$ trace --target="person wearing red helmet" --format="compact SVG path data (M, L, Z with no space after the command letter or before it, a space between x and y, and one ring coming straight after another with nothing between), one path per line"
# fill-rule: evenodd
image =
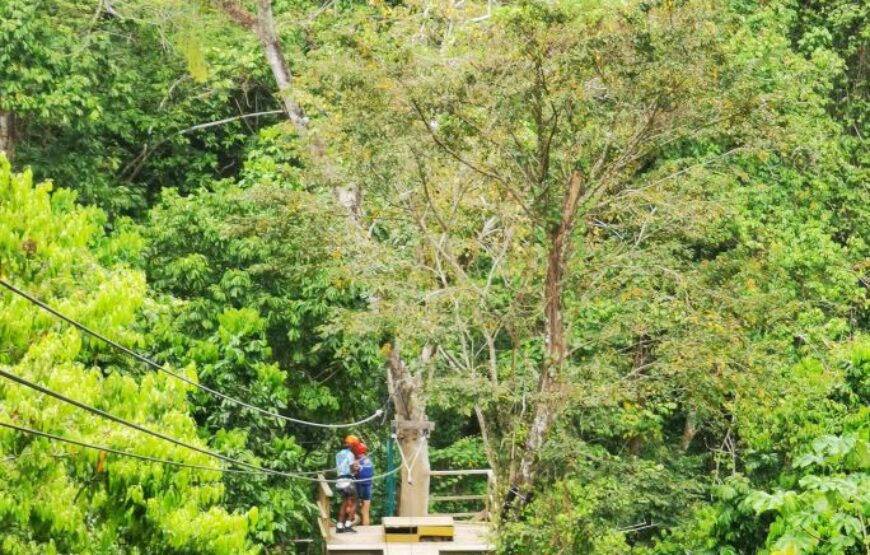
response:
M374 473L374 467L372 462L367 455L368 449L366 445L361 441L350 448L356 457L355 463L354 461L356 493L360 503L361 517L361 522L363 526L370 526L370 509L372 494L372 477Z

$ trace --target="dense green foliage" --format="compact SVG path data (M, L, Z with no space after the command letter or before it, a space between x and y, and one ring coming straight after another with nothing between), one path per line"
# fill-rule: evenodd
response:
M430 458L434 468L493 468L497 476L496 544L504 553L675 554L857 554L870 552L870 198L868 154L868 4L852 0L621 3L605 0L325 3L273 0L274 23L293 82L279 92L266 57L268 33L251 31L259 1L114 0L110 2L0 0L0 124L0 145L12 162L0 155L0 274L104 333L229 395L289 416L322 422L356 421L385 406L396 356L409 368L407 384L436 425ZM0 553L162 553L315 552L295 539L318 536L310 483L170 468L91 452L0 429ZM330 467L341 432L280 423L153 373L4 291L0 296L0 368L185 440L279 470L316 470ZM214 466L208 458L119 427L0 380L0 420L147 455ZM382 472L388 428L378 420L360 430ZM439 495L484 493L482 482L454 477L431 484ZM291 97L309 118L300 124L275 113ZM378 482L373 514L381 512L383 485ZM473 510L460 501L436 510Z
M104 468L98 466L98 452L55 444L3 430L0 434L0 447L4 455L0 464L0 550L4 553L88 553L189 552L239 553L248 550L248 515L228 513L221 506L225 489L217 472L182 470L109 456ZM11 174L8 162L0 159L0 253L3 272L88 325L133 345L142 345L142 337L133 327L136 313L149 307L143 274L118 261L140 248L140 239L132 234L103 235L104 214L97 209L77 206L72 190L51 191L51 184L33 185L31 174ZM185 387L163 375L149 374L136 381L125 363L106 357L105 347L88 339L21 299L4 292L0 326L3 349L0 362L5 370L122 417L158 428L184 441L199 442L196 425L190 416ZM117 449L131 449L141 454L212 466L209 458L130 431L16 384L4 382L0 390L2 420Z
M243 191L226 183L215 191L183 198L169 191L152 214L147 236L146 266L152 287L176 299L151 338L153 348L159 346L160 355L170 361L196 362L203 380L209 386L269 410L282 411L303 419L326 422L355 421L383 406L377 345L345 341L341 333L324 332L331 309L357 304L359 296L326 248L326 236L342 230L323 226L317 217L324 204L305 192L258 186ZM306 459L313 468L330 467L336 434L276 425L273 420L199 393L194 414L203 429L213 433L229 428L245 431L236 446L292 469L299 456L297 445L286 437L291 431L301 443L325 445L325 450L311 448ZM232 485L233 506L257 505L271 508L262 515L274 515L274 527L263 533L270 539L279 531L282 538L307 525L308 488L281 488L273 491L244 479Z
M713 504L698 507L691 520L672 532L656 546L655 553L683 553L686 549L702 553L737 553L751 551L770 553L862 553L867 546L868 467L870 463L870 436L868 386L870 352L866 340L830 354L825 362L805 362L791 369L787 378L791 383L782 385L783 397L765 412L755 415L752 428L746 435L743 473L733 472L712 489Z
M239 120L208 129L190 130L195 125L249 113L275 110L277 105L272 97L267 69L260 62L256 48L237 33L223 34L207 47L196 40L202 32L191 27L203 24L190 18L206 15L164 2L113 2L115 16L103 10L103 2L4 0L0 7L0 110L14 114L15 158L22 164L31 164L37 177L47 177L77 188L83 200L105 207L112 217L121 214L142 214L159 196L160 189L167 186L186 192L208 184L213 178L238 172L245 143L260 125L276 121L275 115ZM198 71L188 72L190 51L202 67Z

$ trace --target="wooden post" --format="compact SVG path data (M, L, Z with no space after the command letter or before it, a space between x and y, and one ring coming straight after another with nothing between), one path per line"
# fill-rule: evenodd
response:
M318 525L324 540L329 540L331 523L330 519L331 501L333 493L323 474L318 474L318 506L319 512L318 519Z
M492 513L495 507L496 479L494 470L489 469L487 476L487 490L485 503L484 516L484 521L492 521Z
M424 516L428 515L430 478L430 469L428 449L428 441L429 435L434 426L432 422L426 421L394 420L393 425L393 430L397 438L402 460L401 481L399 493L398 514L403 517Z

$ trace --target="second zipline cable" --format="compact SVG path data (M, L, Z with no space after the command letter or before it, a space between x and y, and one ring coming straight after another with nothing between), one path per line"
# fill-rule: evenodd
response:
M186 443L172 437L118 417L95 407L83 403L23 378L0 369L0 376L4 377L19 384L54 398L82 409L86 411L125 426L180 446L223 461L227 463L258 470L269 471L248 463L211 451L207 449Z
M94 337L116 349L159 371L219 398L270 417L300 425L334 430L360 426L376 419L384 413L383 409L379 409L367 418L355 422L339 424L326 424L289 417L248 403L201 384L181 374L177 373L133 350L118 343L55 309L46 303L0 278L0 285L80 330Z
M186 443L182 441L111 414L105 411L78 401L21 377L0 369L0 376L41 393L77 407L96 415L122 425L182 447L208 456L230 464L250 469L250 474L257 473L313 482L325 481L333 484L339 480L323 480L302 474L275 470L258 466L200 447ZM393 474L399 469L394 469L388 472L374 476L370 479L381 479ZM320 473L330 472L325 470Z
M238 469L218 467L211 467L149 456L113 448L106 446L96 445L81 441L52 434L31 428L20 426L6 422L0 421L0 427L11 429L19 432L94 450L103 451L114 454L144 461L170 465L184 468L225 473L252 474L261 474L259 471L247 469Z

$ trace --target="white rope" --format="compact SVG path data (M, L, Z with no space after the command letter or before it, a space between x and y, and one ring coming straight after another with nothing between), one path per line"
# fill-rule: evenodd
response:
M426 435L422 435L420 439L422 440L416 450L409 464L400 445L396 433L392 434L392 438L396 441L400 455L402 466L408 473L407 482L409 485L413 485L412 476L412 472L417 460L423 449L423 447L427 445L428 439Z

